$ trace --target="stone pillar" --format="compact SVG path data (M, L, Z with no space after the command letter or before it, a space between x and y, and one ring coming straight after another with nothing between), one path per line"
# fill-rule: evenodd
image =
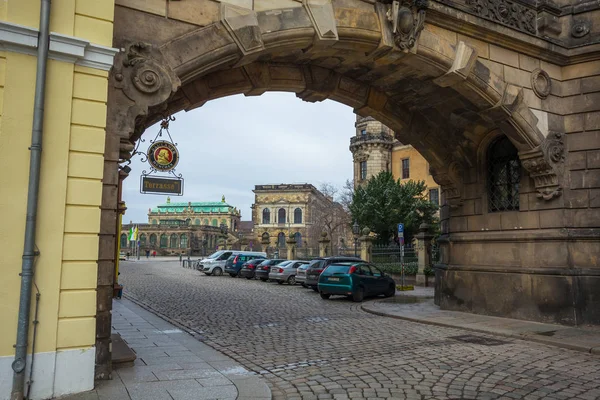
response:
M330 243L330 239L327 237L327 233L323 232L321 235L321 239L319 239L319 257L326 257L331 255Z
M290 234L286 241L287 255L287 260L292 260L296 259L296 241L295 237L291 232Z
M419 233L415 236L417 240L418 260L418 270L416 280L417 285L426 286L427 284L427 278L424 273L426 268L430 266L431 262L431 241L434 235L430 233L430 225L424 223L419 226Z
M363 232L363 236L359 237L360 245L360 258L367 262L372 262L372 249L374 237L369 236L370 231L366 227L367 233Z

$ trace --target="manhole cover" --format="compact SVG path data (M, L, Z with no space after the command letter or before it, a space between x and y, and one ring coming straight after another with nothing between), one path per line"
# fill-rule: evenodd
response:
M509 342L501 340L471 335L461 335L457 336L453 336L448 338L467 343L475 344L487 346L495 346L502 345L510 343Z

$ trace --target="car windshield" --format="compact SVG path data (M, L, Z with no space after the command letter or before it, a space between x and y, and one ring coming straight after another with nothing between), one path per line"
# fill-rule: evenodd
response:
M299 266L298 269L299 270L304 270L308 268L308 264L303 264Z
M324 260L318 259L316 260L311 261L309 265L308 264L308 268L317 268L321 267L324 263Z
M285 262L281 262L280 264L277 264L281 267L285 267L291 264L293 262L291 261L283 261Z
M218 251L212 254L205 258L210 259L216 259L224 253L224 251Z

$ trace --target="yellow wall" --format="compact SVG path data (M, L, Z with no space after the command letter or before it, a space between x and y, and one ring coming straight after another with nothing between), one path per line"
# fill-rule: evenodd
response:
M409 179L403 179L402 182L405 182L409 180L419 181L424 179L429 192L429 189L439 188L439 185L435 182L433 178L429 173L429 166L427 162L418 151L409 145L404 145L400 146L395 146L392 152L392 173L395 179L401 179L402 175L402 160L408 158L410 174ZM442 194L438 190L438 195Z
M41 177L36 244L40 252L35 265L35 282L41 294L36 352L45 352L68 348L89 348L95 341L96 292L98 243L103 166L108 75L106 71L78 66L72 63L50 60L48 64ZM31 135L36 65L36 57L12 52L0 53L0 150L5 168L0 177L2 192L0 199L0 241L2 245L0 293L0 356L13 355L19 302L21 260L23 249ZM92 43L107 46L112 45L112 25L114 0L64 0L51 2L51 31L88 40ZM36 28L39 22L39 0L7 0L0 5L0 20Z

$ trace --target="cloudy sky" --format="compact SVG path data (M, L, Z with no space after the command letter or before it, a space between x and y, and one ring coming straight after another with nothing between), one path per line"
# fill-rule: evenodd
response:
M304 102L289 93L266 93L258 97L232 96L212 101L190 112L181 112L175 115L177 121L171 122L169 130L180 151L180 160L176 170L184 176L184 196L171 198L172 202L219 201L224 194L228 203L241 209L243 220L251 220L251 205L254 200L253 187L258 184L299 183L311 183L317 187L322 183L329 182L341 187L346 180L352 178L352 156L348 149L350 137L354 134L355 115L350 107L329 100L316 104ZM147 222L148 209L166 201L167 195L139 194L140 172L147 168L138 155L130 166L133 170L124 182L124 199L128 208L122 222ZM148 129L143 136L146 140L139 149L146 152L149 140L154 139L160 127L156 125Z

